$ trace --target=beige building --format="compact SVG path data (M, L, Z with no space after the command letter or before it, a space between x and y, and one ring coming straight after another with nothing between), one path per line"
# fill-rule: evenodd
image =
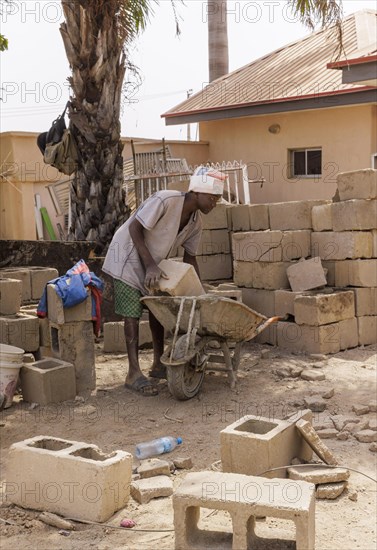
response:
M360 56L366 56L360 74L365 74L366 64L373 72L373 55L376 51L376 12L365 10L347 17L343 24L343 34L345 61L331 64L336 48L336 35L334 29L319 31L297 42L288 45L212 82L201 91L163 115L168 125L195 122L199 123L200 138L209 142L209 159L213 162L236 159L248 164L250 180L265 178L265 184L250 183L251 202L261 203L323 198L332 198L336 189L336 176L338 172L376 166L377 144L377 106L376 82L369 76L341 79L350 66L360 64ZM347 61L352 58L354 63Z

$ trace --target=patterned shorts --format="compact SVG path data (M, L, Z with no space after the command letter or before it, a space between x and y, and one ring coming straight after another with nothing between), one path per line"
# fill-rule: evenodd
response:
M142 295L140 291L115 278L114 281L114 292L115 312L123 317L140 318L144 307L140 301Z

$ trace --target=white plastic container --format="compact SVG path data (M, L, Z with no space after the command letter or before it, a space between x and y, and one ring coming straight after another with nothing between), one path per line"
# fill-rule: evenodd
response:
M20 369L22 365L24 353L25 353L23 349L5 344L0 343L0 398L4 400L4 408L8 408L12 405L14 393L16 388Z

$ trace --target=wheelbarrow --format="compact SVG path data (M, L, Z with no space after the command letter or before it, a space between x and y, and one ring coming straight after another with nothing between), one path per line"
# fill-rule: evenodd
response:
M225 297L208 294L194 297L148 296L141 299L165 329L173 335L171 344L167 348L161 358L162 364L166 366L169 392L178 400L186 400L195 396L199 391L203 382L205 370L210 365L210 370L227 372L231 389L235 387L237 379L237 371L240 361L242 344L252 339L273 323L280 319L279 317L268 318L256 312L241 302ZM213 354L210 350L214 341L218 342L217 347L223 354ZM232 353L230 349L229 342L236 343ZM215 363L223 365L214 367Z

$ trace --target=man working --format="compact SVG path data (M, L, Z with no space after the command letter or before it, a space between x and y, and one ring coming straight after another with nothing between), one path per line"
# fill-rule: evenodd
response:
M160 191L148 198L127 221L115 233L105 259L103 270L114 278L114 297L116 313L124 317L124 327L129 366L125 383L125 387L146 396L157 395L158 391L152 381L143 375L140 368L138 356L139 340L139 322L142 312L141 297L158 289L159 279L167 276L157 267L161 260L168 258L171 250L180 245L184 248L183 261L192 265L200 275L195 257L200 241L202 228L201 213L208 214L222 197L225 175L215 170L199 167L191 178L188 192L172 191ZM149 320L153 342L153 363L148 375L153 378L166 378L166 370L160 361L164 345L164 328L150 311Z

